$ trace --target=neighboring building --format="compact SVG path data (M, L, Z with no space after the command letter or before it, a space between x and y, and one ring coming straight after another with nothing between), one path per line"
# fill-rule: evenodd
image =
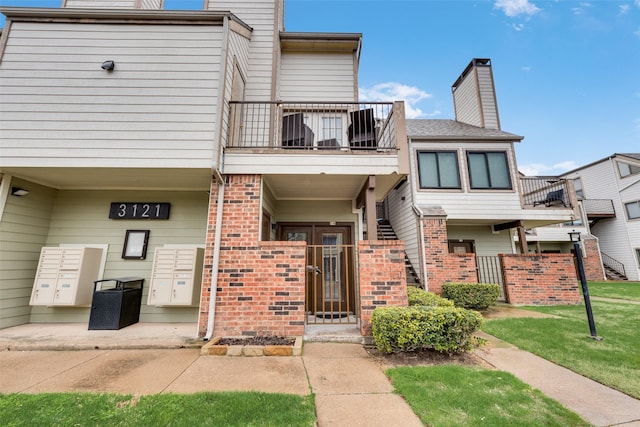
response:
M399 238L405 242L408 258L427 289L438 292L444 282L453 281L502 283L504 265L499 262L498 254L530 254L526 229L575 220L579 211L571 184L559 178L527 178L519 175L513 145L524 137L501 131L490 59L474 59L452 86L456 120L407 120L411 168L410 179L389 194L382 216L387 219ZM526 270L526 260L521 258Z
M591 233L598 238L603 264L608 278L615 280L626 279L636 281L640 280L640 153L618 153L563 174L563 177L573 182Z
M406 304L402 242L386 242L373 246L363 238L368 227L376 229L375 206L408 172L403 103L363 103L358 100L357 75L362 39L360 34L284 32L284 0L210 1L199 11L160 11L162 1L65 0L61 9L1 8L8 21L2 35L0 73L2 103L0 151L1 192L0 327L43 322L87 322L90 309L85 293L76 289L93 285L82 278L97 265L97 278L144 277L140 322L192 322L199 336L302 335L306 324L339 322L367 329L369 315L377 305ZM101 250L98 260L84 252L68 248L96 247ZM52 248L37 268L42 247Z

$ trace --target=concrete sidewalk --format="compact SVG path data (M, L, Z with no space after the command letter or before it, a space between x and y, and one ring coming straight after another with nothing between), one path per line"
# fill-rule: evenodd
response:
M381 369L369 356L361 344L305 342L302 356L280 357L230 357L200 356L199 349L203 342L194 338L195 330L192 324L136 324L117 331L87 331L86 324L69 324L53 325L32 324L0 330L0 365L0 393L82 391L146 394L170 392L187 393L202 391L245 391L249 390L306 395L314 392L319 426L357 426L422 425L405 401L393 393L392 387ZM508 371L597 426L619 425L640 427L640 401L606 387L488 335L483 335L491 344L475 353L497 369ZM532 312L510 308L508 317L528 315ZM493 317L505 316L504 310L499 310Z
M0 351L0 393L28 393L73 391L145 394L166 393L190 393L202 391L255 391L304 395L314 393L319 426L422 426L421 422L401 397L393 393L393 388L381 369L371 360L362 345L345 343L305 343L303 356L281 357L229 357L201 356L198 349L35 351Z
M512 345L482 332L477 334L489 341L488 347L475 353L484 360L495 368L512 374L579 415L595 426L640 426L640 401L573 372L528 352L523 351Z

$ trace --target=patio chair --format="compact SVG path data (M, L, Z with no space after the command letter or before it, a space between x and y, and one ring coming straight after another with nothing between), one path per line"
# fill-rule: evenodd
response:
M350 147L353 149L373 149L377 148L376 135L376 131L374 113L373 108L351 112L350 115L351 123L348 128L348 136Z
M282 146L285 148L311 148L313 145L314 134L310 127L304 124L304 113L297 113L288 115L282 117Z
M548 192L544 200L534 201L533 206L541 205L543 204L547 207L557 204L562 204L562 206L566 207L566 204L564 200L564 189L557 190Z

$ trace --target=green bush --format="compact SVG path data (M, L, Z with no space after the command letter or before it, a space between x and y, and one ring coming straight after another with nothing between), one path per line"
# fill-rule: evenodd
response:
M473 346L472 334L478 330L482 323L482 316L477 312L455 307L437 307L412 306L408 307L392 307L376 308L372 315L372 332L375 343L379 350L386 353L403 352L428 349L450 354L471 350Z
M408 306L428 306L433 307L440 306L444 307L448 306L452 307L454 305L453 301L443 298L438 295L413 286L408 286Z
M490 306L495 304L500 296L500 286L496 284L460 283L445 283L442 287L442 296L453 301L456 307L479 310L488 308Z

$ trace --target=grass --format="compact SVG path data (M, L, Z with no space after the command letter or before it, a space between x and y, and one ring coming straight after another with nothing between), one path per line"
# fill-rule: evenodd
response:
M136 397L129 395L81 393L4 394L0 394L0 418L3 426L146 426L315 426L316 420L313 395L304 396L250 392L208 393L190 394L160 394Z
M640 301L640 282L589 282L588 285L589 289L589 293L591 296L600 297Z
M584 305L571 306L527 307L529 309L559 316L559 318L515 318L487 320L481 328L486 332L528 351L615 389L619 390L636 398L640 398L640 353L637 348L640 341L640 330L636 320L640 318L640 305L599 301L592 300L593 313L598 336L603 337L604 341L596 341L589 338L589 329Z
M426 367L404 367L394 368L387 371L397 391L401 394L424 423L430 426L537 426L588 426L589 424L554 400L550 399L508 373L477 368L452 365L441 365Z

